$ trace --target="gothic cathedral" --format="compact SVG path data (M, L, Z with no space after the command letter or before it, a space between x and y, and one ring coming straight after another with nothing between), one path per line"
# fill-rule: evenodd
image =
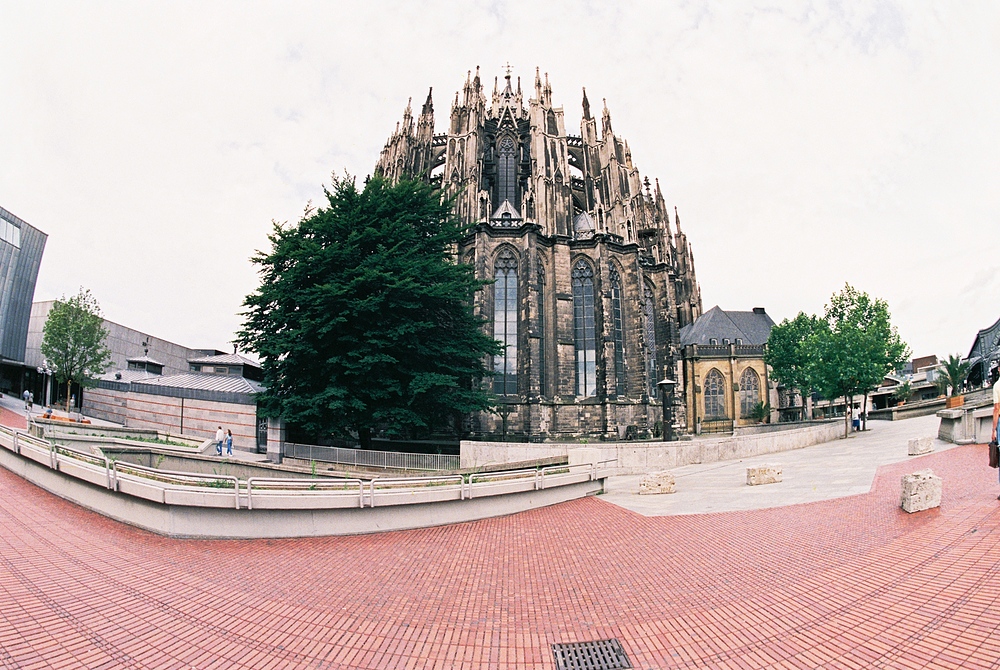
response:
M424 178L456 196L456 214L469 230L458 249L458 259L474 266L478 277L495 281L478 295L475 308L486 320L494 338L505 344L505 354L494 359L492 386L501 404L499 412L471 417L470 433L535 441L588 436L610 439L659 433L662 409L657 382L665 378L681 381L679 330L699 317L702 307L692 254L675 208L673 226L659 185L642 178L632 161L628 143L614 133L606 103L601 114L600 133L584 89L579 135L567 134L563 108L553 106L551 85L536 72L533 95L524 106L519 77L515 88L508 68L502 90L495 79L491 104L487 104L477 69L453 100L447 132L436 134L430 92L414 125L410 104L382 152L375 171L388 179ZM680 382L669 399L682 428L686 422L685 390Z

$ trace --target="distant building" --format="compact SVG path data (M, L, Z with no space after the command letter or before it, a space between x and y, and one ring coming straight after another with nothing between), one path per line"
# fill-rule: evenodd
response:
M32 385L36 378L29 373L34 368L25 360L26 344L32 302L40 263L47 239L46 235L0 206L0 391L12 394L19 394L26 388L35 392Z
M725 311L715 306L681 329L679 337L682 349L683 381L687 403L679 422L688 432L730 432L736 427L757 422L749 416L761 402L772 407L777 404L777 393L771 391L768 370L763 358L766 343L774 323L763 308L755 308L751 311Z
M997 379L997 371L1000 360L1000 318L993 325L978 332L966 360L970 362L971 366L967 382L969 387L975 388L992 383Z

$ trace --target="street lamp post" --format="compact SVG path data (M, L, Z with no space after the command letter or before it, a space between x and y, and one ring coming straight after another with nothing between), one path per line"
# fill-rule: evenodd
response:
M44 403L46 407L50 407L51 391L51 378L54 372L50 367L47 360L43 360L43 365L36 368L39 375L43 376L45 385L44 392Z
M665 378L657 383L660 392L663 416L663 433L666 441L673 441L674 439L672 420L672 398L673 388L677 383L669 378Z

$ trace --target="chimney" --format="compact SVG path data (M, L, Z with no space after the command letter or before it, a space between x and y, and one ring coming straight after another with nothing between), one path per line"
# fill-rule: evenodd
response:
M752 310L754 314L765 314L765 308L761 307L754 307L753 310Z

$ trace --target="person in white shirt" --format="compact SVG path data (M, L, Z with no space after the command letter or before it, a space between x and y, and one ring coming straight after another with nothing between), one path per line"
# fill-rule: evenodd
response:
M993 440L1000 441L1000 437L997 432L998 422L998 418L1000 418L1000 376L993 387L993 412L992 435ZM998 477L1000 477L1000 473L998 473ZM1000 496L998 496L998 500L1000 500Z
M221 456L223 453L223 443L225 435L223 430L221 426L219 426L215 436L216 445L217 449L217 455Z

